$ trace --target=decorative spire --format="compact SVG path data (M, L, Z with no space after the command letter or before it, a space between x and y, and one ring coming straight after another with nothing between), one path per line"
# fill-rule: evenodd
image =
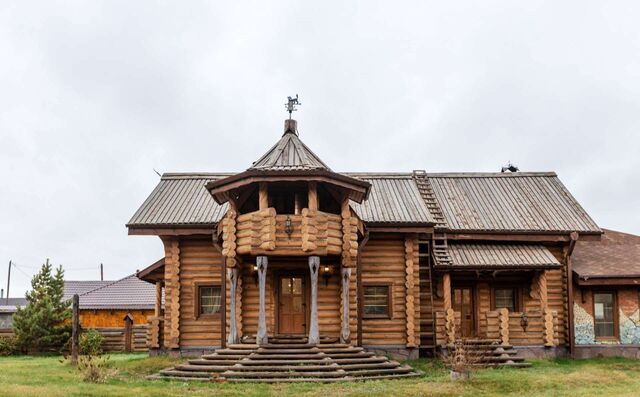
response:
M288 96L288 102L284 105L287 110L289 114L289 120L291 120L292 112L297 111L297 106L302 105L298 98L298 94L297 93L294 99L290 96Z

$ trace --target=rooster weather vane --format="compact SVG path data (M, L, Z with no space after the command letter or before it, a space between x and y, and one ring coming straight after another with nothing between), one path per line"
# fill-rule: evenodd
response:
M298 94L297 93L294 99L290 96L288 96L288 102L284 105L287 110L289 114L289 118L291 121L291 118L292 112L297 111L297 106L302 105L298 98Z

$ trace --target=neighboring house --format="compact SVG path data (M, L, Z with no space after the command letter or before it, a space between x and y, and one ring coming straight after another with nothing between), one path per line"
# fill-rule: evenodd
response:
M105 351L147 351L147 317L154 315L155 295L155 287L131 275L117 281L65 281L65 299L71 299L74 294L79 294L80 325L84 329L94 329L100 332L105 338Z
M13 322L13 315L17 310L18 307L23 307L27 305L27 301L26 298L4 298L4 297L0 299L0 335L9 335L13 334L12 324Z
M243 173L167 173L128 223L129 235L158 235L164 243L164 260L143 271L142 277L156 283L157 299L164 286L167 303L163 314L152 319L151 349L193 355L240 342L264 344L271 340L299 337L310 344L329 339L397 356L410 357L431 353L458 338L470 338L514 346L522 355L565 355L573 349L571 320L574 298L568 293L572 250L577 240L590 244L600 239L601 230L553 173L508 172L504 173L335 173L299 139L295 120L286 120L284 136ZM368 156L354 148L347 154L364 162ZM241 145L234 155L246 156Z
M599 242L578 242L573 255L574 310L576 357L610 356L619 356L640 357L640 236L605 229L602 238Z

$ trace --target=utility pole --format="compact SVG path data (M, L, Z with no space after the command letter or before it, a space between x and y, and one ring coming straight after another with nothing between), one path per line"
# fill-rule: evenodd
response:
M6 301L6 305L9 305L9 294L10 282L11 272L12 262L10 259L9 264L8 271L7 290Z
M100 267L100 278L101 276L100 280L102 281L104 280L103 275L103 265L101 262Z

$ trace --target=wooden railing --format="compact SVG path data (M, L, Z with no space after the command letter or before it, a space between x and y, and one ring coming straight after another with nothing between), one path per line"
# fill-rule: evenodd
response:
M147 334L147 346L150 348L160 348L163 346L164 328L164 319L161 317L157 317L151 316L147 318L148 323Z
M523 312L510 312L506 309L502 309L497 311L490 311L485 313L486 323L486 337L490 339L498 339L502 344L509 345L537 345L554 346L558 344L558 329L557 325L558 319L557 312L548 310L544 314L540 311L536 311L526 312L526 321L523 321Z
M273 207L237 216L235 227L235 245L238 254L265 255L284 255L299 254L318 255L341 254L343 246L343 228L341 215L325 213L320 211L313 211L306 208L299 214L286 215L277 213Z

